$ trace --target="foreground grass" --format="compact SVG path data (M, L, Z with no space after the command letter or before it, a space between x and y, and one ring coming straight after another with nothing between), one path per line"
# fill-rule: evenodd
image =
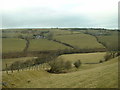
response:
M60 44L56 42L45 39L32 39L34 40L30 40L30 47L29 45L28 51L42 51L55 50L59 50L68 49L70 48L62 44Z
M25 40L16 38L3 38L2 40L2 44L3 48L2 46L2 52L5 53L18 52L24 51L23 50L26 44Z
M3 82L6 82L7 84L6 88L7 87L12 88L14 87L19 88L117 88L118 86L118 58L115 58L111 60L104 63L95 65L91 68L86 68L85 70L85 68L81 70L81 68L79 69L75 72L68 73L62 74L50 74L46 72L41 70L39 71L26 71L16 72L10 75L8 75L5 73L3 73ZM89 67L89 65L87 66ZM87 67L86 65L85 67Z

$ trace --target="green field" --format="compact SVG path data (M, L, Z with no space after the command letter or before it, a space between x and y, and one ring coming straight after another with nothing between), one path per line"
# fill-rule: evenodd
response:
M95 35L101 43L102 43L109 49L115 50L118 49L118 35L120 35L120 32L116 31L108 30L81 30L81 32Z
M57 29L59 30L51 30L52 34L53 32L53 35L57 36L55 35L66 35L73 34L77 34L81 32L67 30L63 30Z
M69 44L77 48L84 49L95 49L106 48L104 46L97 42L96 38L90 35L84 34L80 33L82 34L74 34L68 35L54 36L54 40L55 39L62 42Z
M70 61L74 63L75 61L79 60L83 63L97 63L104 58L104 57L106 53L104 52L100 53L102 52L97 52L99 53L90 53L76 54L67 54L59 56L58 58L65 60Z
M45 39L34 39L30 40L30 45L28 49L28 51L42 51L53 50L57 50L70 49L70 48L62 44L60 44L56 42Z
M107 47L107 48L114 49L118 49L118 34L111 34L113 35L105 36L97 36L100 42L104 43Z
M117 88L118 86L118 58L115 58L111 60L101 64L93 65L94 66L90 68L89 69L90 65L84 67L89 67L81 70L81 68L75 72L68 73L62 74L51 74L41 70L39 71L35 70L27 71L15 72L12 74L8 75L5 73L3 73L3 82L6 82L7 84L6 88L7 87L11 88L15 87L13 88ZM29 83L27 82L30 81ZM2 86L4 87L6 86Z
M2 41L2 52L5 53L18 52L24 51L22 50L24 49L26 44L25 40L16 38L3 38Z

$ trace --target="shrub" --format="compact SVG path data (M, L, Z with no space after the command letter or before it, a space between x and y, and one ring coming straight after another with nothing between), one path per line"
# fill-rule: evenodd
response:
M107 61L117 56L116 53L117 52L112 52L114 51L110 52L107 52L105 56L104 57L105 61Z
M51 68L49 71L49 72L54 73L62 73L66 70L70 69L71 67L71 62L67 61L65 62L64 60L60 59L58 59L60 60L56 59L50 62L49 63L49 64Z
M79 60L77 60L74 64L76 68L79 68L81 64L81 61Z
M65 69L67 69L67 70L71 68L72 66L70 61L66 61L65 64Z
M103 63L105 61L101 60L100 59L99 63Z

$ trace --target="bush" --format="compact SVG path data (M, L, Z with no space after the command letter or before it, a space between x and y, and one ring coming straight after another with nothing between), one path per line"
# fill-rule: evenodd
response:
M79 68L81 64L81 61L79 60L77 60L74 64L76 68Z
M103 63L105 61L101 60L100 59L99 63Z
M107 52L105 56L104 57L105 61L107 61L117 56L116 54L118 53L111 51L113 52Z
M50 62L49 63L49 64L51 68L49 71L49 72L54 73L62 73L66 70L70 69L71 67L71 62L69 61L65 61L67 62L63 61L65 60L59 59L60 60L56 59Z

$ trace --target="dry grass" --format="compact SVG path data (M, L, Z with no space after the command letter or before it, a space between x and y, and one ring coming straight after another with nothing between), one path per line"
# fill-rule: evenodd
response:
M79 60L83 63L97 63L102 59L103 59L105 54L107 53L104 52L100 52L96 53L90 53L76 54L67 54L59 56L58 58L62 58L63 60L67 60L73 62L74 62L78 60Z
M118 86L118 58L115 58L111 60L101 64L98 64L90 68L84 69L83 70L79 69L77 70L79 71L63 74L50 74L41 70L42 71L30 71L16 72L10 75L6 75L6 73L3 73L3 82L5 82L7 83L7 87L26 88L117 88ZM30 83L27 82L30 81ZM88 66L89 68L89 65Z

